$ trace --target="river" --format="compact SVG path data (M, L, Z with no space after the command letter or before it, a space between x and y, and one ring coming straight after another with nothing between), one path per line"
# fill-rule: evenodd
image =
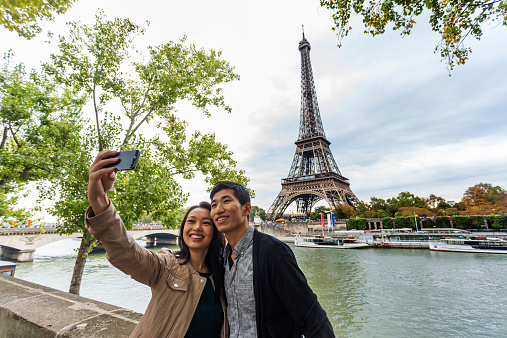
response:
M327 313L338 337L507 337L507 255L436 252L420 249L371 248L350 250L299 248L289 244L295 254L300 266ZM92 253L87 261L81 288L81 296L109 303L143 313L147 307L151 294L149 288L134 281L110 265L106 259L104 253ZM16 277L64 291L68 291L79 240L67 239L44 246L36 251L33 262L20 263L16 270Z

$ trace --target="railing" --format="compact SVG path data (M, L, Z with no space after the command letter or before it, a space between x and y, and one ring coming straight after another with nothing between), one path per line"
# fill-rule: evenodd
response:
M349 183L348 179L342 176L335 173L323 173L319 174L315 174L302 176L294 177L290 177L282 179L282 184L285 183L315 179L333 177L337 178L342 181Z

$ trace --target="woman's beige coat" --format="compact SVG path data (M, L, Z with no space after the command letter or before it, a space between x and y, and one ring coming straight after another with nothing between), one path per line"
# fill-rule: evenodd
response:
M180 265L178 260L169 249L161 249L157 254L138 245L133 238L126 230L124 224L111 203L105 211L98 215L94 215L90 207L86 212L86 220L90 233L104 245L107 257L111 264L138 281L151 287L152 297L144 315L130 337L184 337L188 328L205 286L206 280L188 263ZM226 307L223 299L222 306L224 310L224 323L222 329L222 337L228 337L228 329ZM125 297L129 297L126 292Z

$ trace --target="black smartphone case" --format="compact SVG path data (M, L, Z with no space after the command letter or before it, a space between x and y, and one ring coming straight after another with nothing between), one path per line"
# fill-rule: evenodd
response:
M113 156L107 157L110 158L119 158L120 160L119 162L103 166L105 167L105 168L114 166L118 171L135 169L136 166L141 152L140 150L132 150L130 151L123 151Z

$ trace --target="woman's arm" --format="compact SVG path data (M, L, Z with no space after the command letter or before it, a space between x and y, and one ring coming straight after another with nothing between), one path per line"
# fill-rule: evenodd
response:
M151 287L156 284L164 267L162 260L158 255L147 249L138 245L133 237L127 232L123 222L117 213L111 202L110 205L103 212L95 216L91 207L87 210L85 219L91 234L102 243L106 251L106 255L111 264L138 281Z
M132 236L127 233L124 224L107 196L108 191L112 188L116 179L115 171L115 167L104 168L105 165L117 162L118 158L113 158L107 159L107 157L117 154L117 151L106 150L99 153L90 167L89 172L88 197L90 203L90 207L86 212L86 222L92 235L102 243L106 251L107 257L111 264L126 273L130 275L136 280L147 285L151 286L155 285L162 270L162 263L156 254L138 245Z

